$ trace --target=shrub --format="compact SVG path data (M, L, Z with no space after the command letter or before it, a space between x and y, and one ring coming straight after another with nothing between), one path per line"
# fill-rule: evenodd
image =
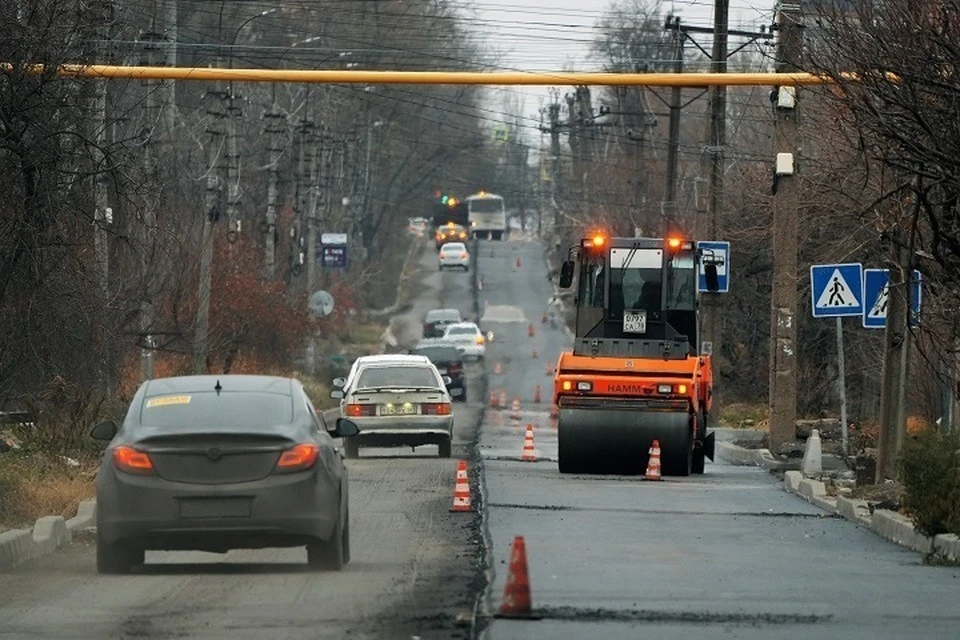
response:
M913 522L919 532L929 536L945 533L960 534L960 434L945 434L934 431L923 431L906 439L899 462L901 476L904 487L904 498L903 505L911 514Z

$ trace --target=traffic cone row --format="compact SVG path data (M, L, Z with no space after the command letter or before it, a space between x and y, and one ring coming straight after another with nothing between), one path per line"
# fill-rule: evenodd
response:
M472 507L469 483L467 472L467 464L465 460L459 460L454 493L453 503L450 512L468 512L472 511Z
M521 457L522 461L532 462L537 460L534 444L534 430L532 424L527 424Z
M661 480L661 455L659 442L658 440L654 440L650 449L649 450L649 459L645 475L645 479L650 480L657 481Z

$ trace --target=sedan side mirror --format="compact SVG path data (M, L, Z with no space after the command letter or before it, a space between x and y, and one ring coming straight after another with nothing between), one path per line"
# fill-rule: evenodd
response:
M332 437L351 437L359 434L360 430L357 424L347 418L339 417L336 421L334 430L328 431Z
M332 383L336 387L340 388L344 387L346 383L346 379L341 377L339 378L335 378Z
M115 437L118 431L117 425L112 421L108 420L95 425L90 432L91 438L102 441L110 441Z
M453 384L452 383L452 378L449 376L443 376L442 379L445 385Z
M341 399L344 397L344 393L342 389L334 389L329 394L331 398L336 399Z

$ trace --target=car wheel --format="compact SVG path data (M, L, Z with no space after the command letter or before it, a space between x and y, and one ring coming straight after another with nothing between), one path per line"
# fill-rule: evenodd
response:
M448 439L439 443L439 458L450 458L452 454L452 439Z
M354 459L359 457L359 443L352 438L346 438L343 440L344 456L348 459Z
M307 545L308 565L312 568L330 571L341 571L344 565L344 532L342 520L338 518L333 533L328 541L319 541Z
M106 542L99 534L97 540L96 559L98 574L128 574L133 565L143 563L144 554L143 549L139 550L139 559L136 553L121 541L110 543Z

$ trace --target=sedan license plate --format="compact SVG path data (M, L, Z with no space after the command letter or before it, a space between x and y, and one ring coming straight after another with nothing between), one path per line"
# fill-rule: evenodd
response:
M418 406L413 404L400 404L398 405L389 404L380 406L380 416L395 416L416 415L419 413Z
M623 333L637 333L641 334L646 332L646 324L647 316L645 311L625 311L623 317Z

